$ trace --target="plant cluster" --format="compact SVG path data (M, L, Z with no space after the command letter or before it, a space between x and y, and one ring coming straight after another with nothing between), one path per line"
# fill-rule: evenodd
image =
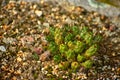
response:
M82 27L80 30L80 27L74 26L66 26L62 28L58 28L50 27L49 30L50 30L46 37L47 40L49 44L48 43L47 49L51 51L52 57L55 63L57 63L59 66L59 68L64 69L69 69L69 68L73 70L77 70L78 68L78 67L82 66L86 68L91 68L93 63L92 59L91 58L96 55L100 41L101 41L101 37L100 35L96 35L91 31L90 31L88 27Z

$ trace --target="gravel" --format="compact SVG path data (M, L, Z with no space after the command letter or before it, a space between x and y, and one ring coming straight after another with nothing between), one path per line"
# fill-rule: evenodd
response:
M81 80L119 80L120 78L120 44L119 46L120 40L120 26L118 26L111 21L110 18L103 15L101 15L96 12L89 12L83 8L79 7L71 6L66 9L62 7L56 3L55 5L51 2L47 3L47 2L43 3L43 2L39 3L19 2L13 2L15 3L10 3L3 7L2 8L0 14L0 67L0 79L3 80L21 80L25 79L36 80L48 80L53 79L58 80L59 78L63 78L63 80L67 79L68 80L76 80L74 79ZM49 27L51 26L60 27L65 27L63 26L68 25L87 26L96 33L100 33L103 37L103 41L100 45L100 49L96 58L95 56L95 65L89 70L87 70L81 67L77 72L73 73L69 73L69 72L64 70L60 70L53 60L51 60L50 53L49 51L43 49L44 46L47 45L47 40L46 42L44 33L47 32ZM71 9L73 10L68 10Z

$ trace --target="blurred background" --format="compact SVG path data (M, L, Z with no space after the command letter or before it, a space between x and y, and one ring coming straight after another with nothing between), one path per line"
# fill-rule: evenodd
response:
M17 1L24 1L31 2L35 2L39 3L41 1L47 1L58 2L62 7L64 4L64 8L68 9L66 8L71 9L69 7L72 5L76 6L80 6L84 8L89 11L95 11L101 14L109 17L113 19L111 20L116 23L114 24L120 25L119 20L120 22L120 0L0 0L1 7L6 5L7 3Z

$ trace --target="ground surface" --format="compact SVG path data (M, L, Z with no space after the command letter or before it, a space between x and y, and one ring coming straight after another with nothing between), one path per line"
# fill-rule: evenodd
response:
M103 15L101 15L96 12L89 12L84 9L80 7L76 7L72 6L69 8L65 9L65 8L58 5L54 3L38 3L19 2L17 3L11 3L3 7L0 12L0 79L3 80L51 80L58 80L63 77L63 80L76 80L74 79L82 80L80 79L87 80L104 80L102 79L111 80L119 80L120 78L120 26L117 26L111 22L110 18L106 17ZM43 33L47 31L45 27L55 26L56 27L65 27L63 26L67 24L68 25L87 26L95 33L97 32L103 35L103 41L100 48L98 56L95 58L96 62L96 64L89 70L85 70L84 68L80 68L77 72L69 74L67 71L59 70L57 65L55 65L53 61L50 59L49 55L45 55L46 51L42 50L42 47L45 46L46 42L45 37ZM34 56L37 54L39 56Z

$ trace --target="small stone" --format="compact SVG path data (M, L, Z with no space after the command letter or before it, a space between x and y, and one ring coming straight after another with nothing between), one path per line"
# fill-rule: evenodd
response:
M43 61L44 61L49 58L50 54L50 51L46 51L40 56L40 60Z
M29 63L24 62L23 65L24 66L25 66Z
M41 25L41 22L39 21L37 21L38 25Z
M18 12L15 10L13 10L13 15L16 15Z
M36 3L34 6L33 4L33 9L36 9L37 7Z
M1 69L5 71L7 70L5 66L1 66Z
M16 1L14 0L10 0L8 1L11 6L15 6L14 5Z
M11 79L13 80L17 80L17 78L15 76Z
M111 68L110 64L107 68L110 70Z
M22 60L19 56L17 59L18 62L21 62Z
M22 73L20 72L22 71L19 70L15 71L16 76L17 75L20 75Z
M52 11L55 12L59 10L58 6L57 8L52 8Z
M40 17L42 15L42 11L37 10L36 9L35 14Z
M34 51L36 53L39 55L41 54L43 50L42 47L37 47L39 48L35 48Z
M73 21L68 17L65 21L66 23L71 24Z
M16 51L16 47L14 47L10 46L9 49L9 51L14 52Z
M113 51L112 56L116 56L116 53L114 52Z
M115 71L115 68L112 68L112 71Z
M43 23L43 26L48 27L49 27L49 23Z
M4 46L0 46L0 51L5 52L6 52L6 48Z

